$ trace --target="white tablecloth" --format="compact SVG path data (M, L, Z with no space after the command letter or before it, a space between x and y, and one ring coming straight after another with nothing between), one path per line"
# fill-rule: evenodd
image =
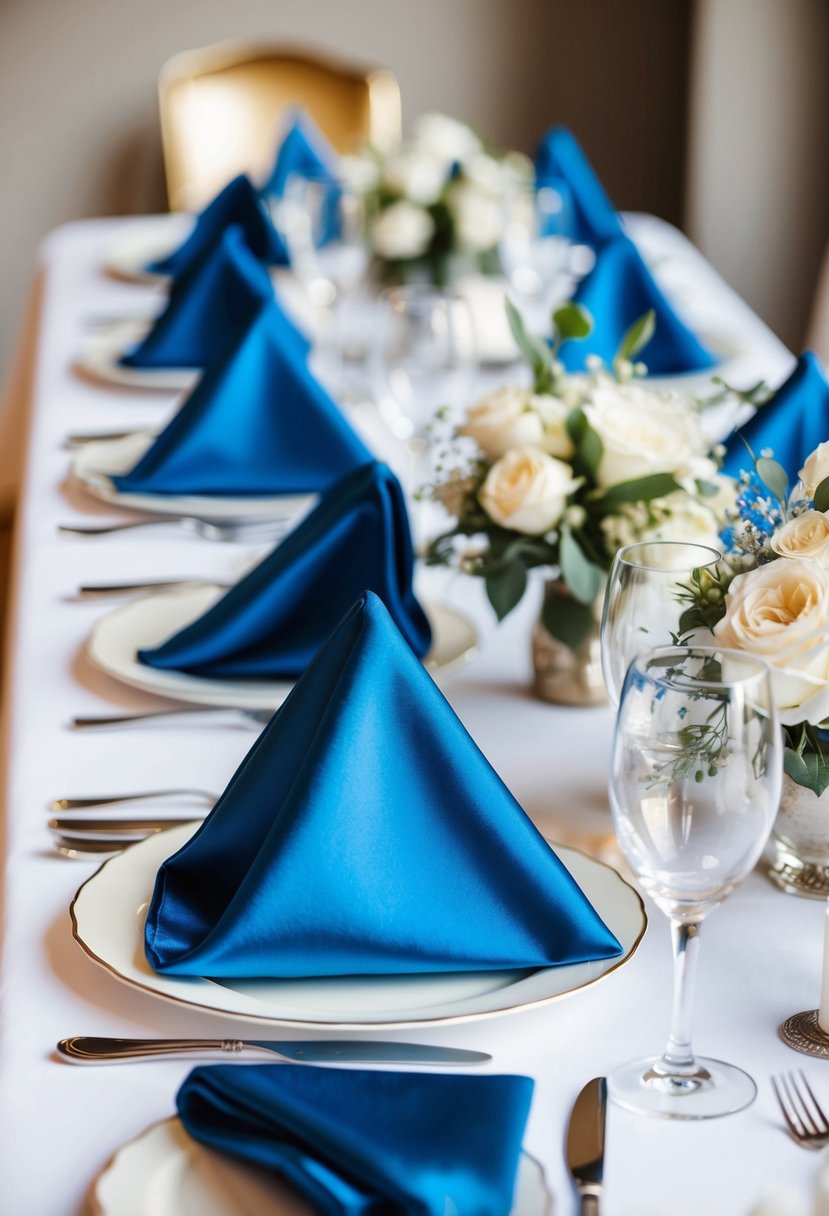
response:
M119 429L162 421L172 398L84 383L69 367L92 317L152 306L151 292L108 280L98 270L104 249L124 221L89 221L63 227L47 240L42 255L45 276L26 472L18 523L15 613L8 655L8 785L0 1059L0 1210L8 1216L69 1216L82 1210L88 1184L117 1146L172 1110L173 1095L188 1067L175 1062L81 1070L62 1064L51 1055L55 1041L68 1034L242 1036L249 1027L173 1006L123 986L88 960L72 939L68 907L74 890L96 867L60 859L51 851L46 806L55 796L194 784L221 790L255 737L244 728L173 726L81 734L67 728L70 716L160 704L94 672L83 656L84 639L107 604L72 601L78 582L143 576L226 574L246 555L240 548L145 534L96 542L58 537L55 524L99 510L63 489L69 455L61 445L68 429ZM606 1216L741 1216L774 1185L789 1181L806 1195L817 1161L784 1136L768 1082L768 1073L804 1062L778 1042L776 1026L788 1014L817 1004L824 910L820 903L784 896L756 874L706 925L696 1002L697 1049L745 1066L760 1083L759 1100L741 1115L689 1125L642 1119L611 1106L608 1123ZM538 1081L525 1144L546 1166L558 1213L576 1211L561 1152L567 1113L582 1083L630 1058L660 1049L668 1028L671 982L668 928L662 915L651 909L651 927L633 960L605 980L553 1005L496 1019L403 1035L493 1052L492 1070L529 1073ZM461 719L532 817L552 837L598 841L611 833L604 785L611 719L607 709L570 711L541 704L529 694L529 629L534 605L528 602L499 631L487 624L481 656L445 688ZM732 376L746 384L765 374L775 384L789 371L793 358L672 229L641 217L632 222L633 233L667 270L689 313L728 335L739 356ZM444 591L481 611L480 588L450 579ZM819 1091L829 1102L829 1067L805 1061Z

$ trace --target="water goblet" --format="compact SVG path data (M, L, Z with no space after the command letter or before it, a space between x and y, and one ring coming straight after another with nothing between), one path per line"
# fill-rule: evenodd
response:
M614 706L618 706L620 689L629 664L637 655L658 646L670 645L678 633L683 606L681 599L682 585L687 583L693 572L713 568L722 555L710 546L688 542L648 541L623 547L616 554L609 575L604 600L601 627L602 670L609 699Z
M609 787L613 820L621 850L645 892L670 919L674 960L674 1002L670 1034L663 1055L627 1063L608 1076L609 1092L620 1105L636 1112L681 1119L701 1119L732 1113L750 1104L756 1093L755 1082L739 1068L718 1060L694 1056L691 1041L693 987L702 920L735 889L758 861L775 818L782 781L782 738L772 698L770 672L763 662L740 651L674 647L650 651L633 659L623 684L614 740Z

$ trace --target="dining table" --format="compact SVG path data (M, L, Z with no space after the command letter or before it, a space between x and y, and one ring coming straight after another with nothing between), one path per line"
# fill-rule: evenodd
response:
M23 476L15 522L14 563L3 676L6 790L3 823L2 954L0 958L0 1212L13 1216L74 1216L88 1209L90 1186L118 1147L173 1111L175 1094L190 1066L180 1059L78 1068L55 1056L56 1041L71 1035L250 1038L250 1023L176 1003L127 985L90 959L74 939L69 903L100 863L59 856L47 825L54 798L195 786L221 792L255 739L257 727L227 718L161 720L113 730L73 730L72 717L157 709L170 702L120 683L92 666L84 645L95 622L120 601L79 597L79 584L187 577L232 579L262 552L261 543L214 543L159 528L92 538L59 533L58 525L130 518L129 513L92 500L68 480L67 433L157 428L171 415L176 394L95 383L73 367L85 339L108 319L150 314L159 308L160 288L116 281L102 270L108 249L135 221L127 217L72 222L53 232L41 246L39 307L24 338L31 352L30 389L15 424L25 428ZM701 1052L742 1066L757 1080L757 1101L737 1115L696 1122L640 1117L612 1104L608 1107L604 1216L746 1216L781 1187L807 1204L819 1161L786 1135L769 1076L802 1065L818 1096L829 1106L829 1063L794 1053L778 1036L778 1026L789 1014L818 1005L825 913L823 902L782 893L759 868L705 921L695 1002L694 1043ZM479 632L476 654L442 679L442 690L477 744L543 834L619 867L606 788L614 716L608 706L577 708L547 704L533 696L530 633L540 605L541 581L501 625L496 625L478 580L431 567L417 571L418 588L468 614ZM536 1083L524 1147L543 1164L557 1216L579 1210L564 1153L568 1114L584 1082L661 1048L667 1035L671 1002L671 950L667 919L646 900L648 928L631 958L601 979L556 999L492 1016L371 1029L370 1038L410 1040L483 1050L493 1058L478 1071L529 1075ZM678 230L652 216L630 215L625 222L664 288L692 323L720 340L726 378L743 388L764 378L774 387L790 372L795 358ZM394 461L369 402L343 406L379 456ZM328 1028L279 1029L273 1035L298 1039L332 1035Z

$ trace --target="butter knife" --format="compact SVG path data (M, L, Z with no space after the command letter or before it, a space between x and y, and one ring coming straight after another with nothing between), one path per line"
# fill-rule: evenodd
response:
M600 1216L600 1201L603 1191L603 1171L607 1086L605 1077L597 1077L588 1082L578 1095L570 1117L567 1136L566 1157L568 1167L580 1196L580 1216Z
M62 1058L76 1064L124 1063L154 1058L180 1059L241 1060L294 1064L353 1063L425 1063L451 1065L481 1064L492 1059L491 1055L483 1052L458 1048L389 1041L350 1040L264 1041L223 1039L132 1039L86 1036L72 1036L57 1043L57 1051Z

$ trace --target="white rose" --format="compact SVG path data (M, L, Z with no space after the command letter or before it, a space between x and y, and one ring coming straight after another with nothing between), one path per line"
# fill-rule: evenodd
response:
M787 558L809 558L819 563L824 569L829 570L829 514L811 510L791 519L779 528L770 539L770 548L780 556Z
M784 725L793 725L804 720L816 724L824 720L829 712L829 574L814 562L796 558L770 562L735 577L726 596L726 614L713 630L721 646L749 652L767 661L772 668L775 699Z
M492 520L503 527L531 535L540 535L550 530L559 522L567 504L567 498L580 484L570 466L531 446L522 446L507 453L491 467L479 494L480 502Z
M481 151L468 159L463 165L463 175L465 180L484 192L496 197L502 195L511 179L511 175L501 162L486 153Z
M476 153L481 147L481 139L466 125L445 115L433 112L422 114L417 120L414 129L414 139L419 148L429 152L448 165L457 162L462 162Z
M820 444L808 458L804 466L798 474L803 497L812 498L816 489L823 480L829 476L829 441Z
M445 163L432 155L412 149L401 152L388 160L383 169L383 182L393 192L412 202L425 206L430 205L437 201L446 183L447 173Z
M707 446L695 409L683 400L664 397L635 382L620 384L609 376L599 375L595 379L589 398L584 407L587 418L602 440L604 451L597 473L598 485L606 486L659 472L675 473L690 465L694 458L705 454Z
M338 164L338 174L346 188L357 194L365 194L375 189L379 183L380 173L376 160L369 156L351 156L347 155L340 157Z
M658 522L645 530L640 539L644 541L670 541L703 544L722 552L723 547L719 537L720 525L715 513L704 503L682 491L651 502L648 506L663 516Z
M371 229L371 245L379 256L388 260L409 259L421 256L427 249L434 233L434 223L431 216L421 207L405 201L398 201L385 208L375 219Z
M554 456L566 458L572 454L572 445L566 430L567 409L563 402L551 396L533 394L530 389L503 386L480 400L468 409L466 422L460 429L461 433L472 438L487 456L498 458L513 448L530 445L539 448Z
M471 252L482 252L493 248L499 241L503 227L503 213L500 201L470 182L463 181L452 187L448 200L455 225L458 242L463 248Z

